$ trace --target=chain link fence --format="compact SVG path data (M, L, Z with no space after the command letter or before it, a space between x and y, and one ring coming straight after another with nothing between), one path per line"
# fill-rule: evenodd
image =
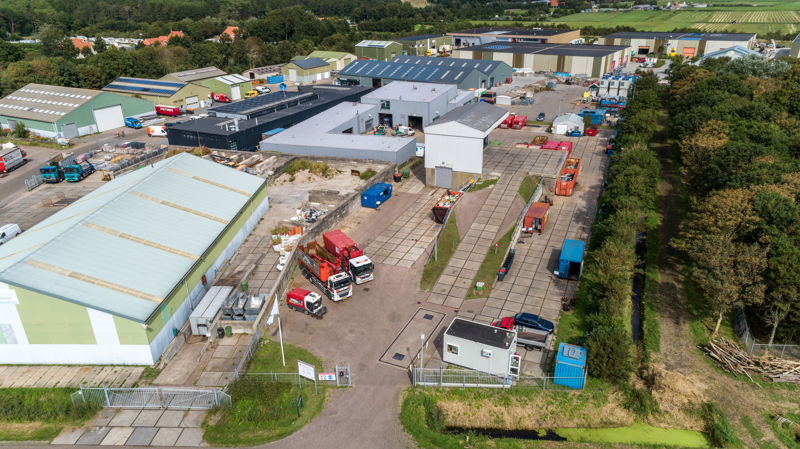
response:
M82 388L80 390L71 394L72 404L93 403L105 407L118 408L203 409L210 409L215 407L232 406L231 396L219 389L192 389L151 387L129 388Z
M742 341L748 353L755 356L763 356L769 354L776 357L783 358L800 360L800 345L775 343L771 344L758 343L750 330L745 313L741 308L736 308L735 315L734 329L737 335Z
M532 387L544 389L571 390L582 390L585 383L586 377L542 377L534 376L502 377L473 370L436 368L418 368L412 365L411 370L412 383L416 386L437 387L486 388L509 388ZM580 385L582 388L574 388L567 385Z

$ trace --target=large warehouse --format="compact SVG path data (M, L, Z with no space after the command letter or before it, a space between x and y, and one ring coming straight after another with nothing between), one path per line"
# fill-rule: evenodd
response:
M299 155L376 160L402 164L415 155L416 139L412 137L392 137L363 134L377 127L380 108L378 105L344 102L294 126L269 137L262 141L260 147L262 151L272 151Z
M396 41L402 45L404 55L423 56L435 55L444 51L449 51L452 47L452 36L432 34L419 35L397 38Z
M117 128L124 126L124 117L136 117L155 113L152 101L93 90L36 84L29 84L0 100L0 127L11 130L19 123L23 123L28 130L40 136L51 138L58 137L71 138Z
M372 89L358 86L353 87L333 86L326 86L301 87L299 92L274 92L211 108L207 111L211 117L193 120L166 128L169 145L190 146L203 145L210 148L236 150L256 150L262 138L262 134L278 129L292 126L340 103L358 101L361 97Z
M401 81L394 81L379 89L373 91L362 97L361 102L380 106L378 117L379 123L392 127L398 125L409 126L422 131L426 126L451 110L475 100L474 92L457 89L455 85L447 85L431 83L420 83Z
M214 93L218 93L226 95L232 100L238 100L242 98L244 94L252 89L251 81L243 76L238 74L231 74L203 80L197 82L197 83L209 89Z
M577 43L581 42L580 30L560 29L522 28L478 28L447 33L453 40L453 47L460 47L485 44L495 42L517 42L540 43L555 43L564 44Z
M502 83L512 76L512 69L508 64L498 61L477 61L470 59L423 57L414 56L400 56L390 62L358 60L353 62L339 72L339 83L346 84L379 87L396 80L433 83L457 85L462 90L490 88L498 83Z
M584 75L594 77L598 77L619 67L627 65L630 59L630 47L616 46L556 44L512 43L501 43L496 43L479 45L453 50L453 56L478 60L488 60L501 61L517 69L529 69L535 72L544 71L557 72L569 75Z
M398 55L402 54L403 48L402 44L398 42L390 41L365 40L355 44L355 55L361 59L369 59L383 61L388 61Z
M188 154L182 153L109 182L0 247L0 364L154 364L173 339L175 330L180 329L224 262L232 256L269 207L266 180Z
M193 108L199 107L201 101L207 100L211 92L210 88L197 84L174 81L156 80L140 78L121 77L104 87L104 91L116 93L147 100L158 105L162 105Z
M674 53L689 58L702 55L738 45L747 49L753 48L756 41L756 34L744 33L691 33L669 32L618 32L603 37L599 40L606 45L620 45L632 48L632 54L646 55L651 53L660 54L667 54Z

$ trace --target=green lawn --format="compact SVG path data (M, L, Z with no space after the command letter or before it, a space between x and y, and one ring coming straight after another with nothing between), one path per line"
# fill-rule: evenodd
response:
M471 187L470 192L473 192L481 190L496 184L498 180L498 178L491 178L493 179L480 180L474 184L472 188Z
M322 410L328 387L319 383L317 395L312 382L304 380L302 387L293 382L285 383L274 383L269 376L246 375L239 380L231 384L228 391L233 401L232 407L214 410L207 416L204 425L204 440L214 445L229 446L248 446L262 444L288 436L301 428L313 419ZM297 360L313 364L318 372L322 371L322 364L318 357L302 348L284 343L286 366L282 365L280 342L262 338L256 353L248 366L248 373L259 373L276 372L297 373ZM297 401L302 395L302 406L298 410Z
M424 268L420 283L420 289L424 291L429 291L436 283L460 242L457 224L455 214L451 214L439 238L437 257L435 261L433 252Z
M523 180L519 188L518 192L526 204L529 202L537 187L539 181L530 176L526 176Z
M496 248L492 245L484 259L467 294L467 299L482 298L488 297L491 292L493 283L498 273L498 269L502 266L506 252L510 244L514 229L513 227L498 241L500 247ZM477 282L484 282L484 288L479 292L476 287Z
M27 440L48 441L58 435L65 426L78 426L94 416L99 407L93 404L73 405L70 396L76 389L58 388L8 388L0 390L0 441L23 441Z

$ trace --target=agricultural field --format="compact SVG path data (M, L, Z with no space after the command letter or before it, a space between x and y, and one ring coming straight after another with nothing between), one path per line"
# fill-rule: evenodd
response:
M630 26L642 31L671 31L675 29L690 28L705 32L739 32L765 34L769 32L778 32L784 34L797 32L800 21L800 2L788 2L797 6L797 10L763 10L759 11L749 10L713 10L655 11L633 11L582 13L573 14L555 19L554 23L561 23L576 27L592 26L599 27Z

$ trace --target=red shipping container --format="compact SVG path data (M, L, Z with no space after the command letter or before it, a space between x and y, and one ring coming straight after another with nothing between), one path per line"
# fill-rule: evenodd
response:
M533 202L524 217L523 222L522 232L531 233L538 232L540 235L544 230L549 214L549 203Z
M557 145L557 149L563 151L567 151L567 157L571 157L571 152L573 148L573 142L567 141L559 141Z
M521 115L514 117L512 124L513 129L521 129L525 127L527 123L527 116Z

